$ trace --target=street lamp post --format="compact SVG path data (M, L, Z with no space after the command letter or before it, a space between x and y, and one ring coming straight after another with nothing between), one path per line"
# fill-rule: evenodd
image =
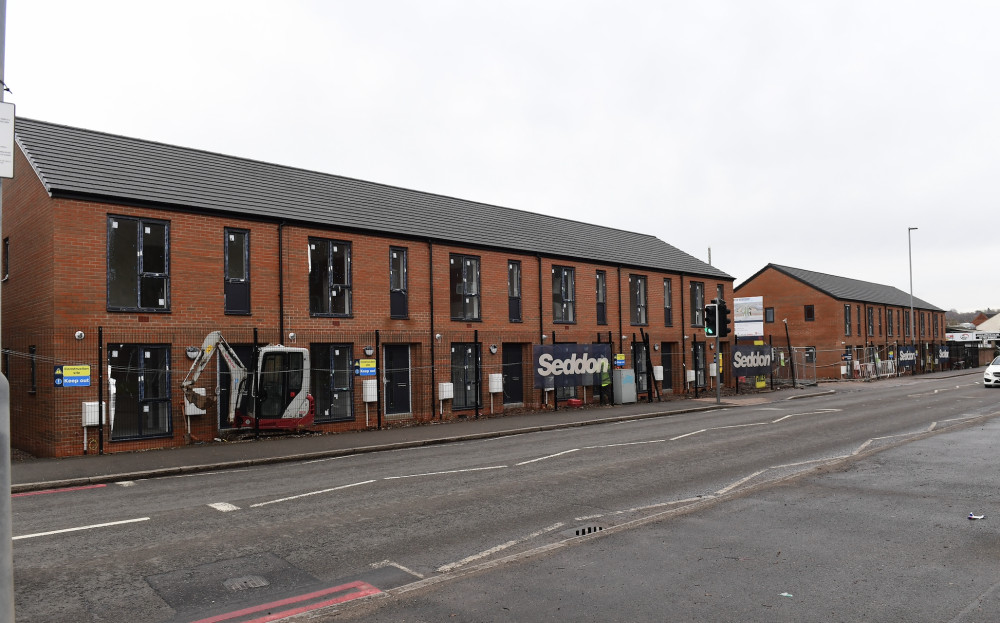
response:
M914 372L916 372L916 358L915 339L916 327L914 315L913 296L913 284L912 261L912 250L911 231L919 229L916 227L908 227L908 245L909 267L910 297L910 328L911 346L914 351L914 360L913 364L914 368Z

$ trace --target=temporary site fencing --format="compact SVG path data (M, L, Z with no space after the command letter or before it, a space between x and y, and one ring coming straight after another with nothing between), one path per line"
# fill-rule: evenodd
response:
M308 390L314 401L315 417L308 429L335 432L422 423L437 420L566 407L600 400L600 376L586 375L578 386L536 388L532 354L535 345L552 343L556 335L541 336L533 331L446 330L433 332L270 329L237 326L181 329L88 327L50 333L29 332L7 327L3 334L2 366L11 386L11 433L13 446L41 457L142 450L260 432L259 421L248 431L237 414L253 411L266 417L278 417L289 396ZM613 341L611 349L634 374L637 399L652 401L700 395L715 390L713 345L702 341L686 344L650 341L642 335ZM722 375L726 391L756 391L777 386L815 384L819 378L830 378L831 365L846 378L870 379L899 373L894 362L873 352L870 360L844 361L842 354L806 348L774 348L770 374L734 381L729 363L730 346L722 343ZM284 345L307 355L308 375L304 365L267 368L267 392L239 391L239 362L250 371L255 367L255 348L278 343L284 334ZM218 329L234 357L212 357L192 387L196 400L185 402L182 386L209 333ZM590 336L572 335L576 342L607 343L617 336L605 333ZM554 341L565 344L571 337L567 332ZM260 400L252 409L246 400Z

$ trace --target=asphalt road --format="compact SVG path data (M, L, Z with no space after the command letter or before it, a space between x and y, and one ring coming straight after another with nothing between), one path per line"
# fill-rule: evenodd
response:
M935 538L961 554L963 542L954 530L987 532L988 520L968 521L966 509L983 502L979 482L1000 475L990 460L996 428L984 422L997 413L997 398L968 376L957 379L906 379L861 386L850 385L827 397L383 453L116 484L13 499L17 621L251 621L293 612L339 620L362 615L381 620L950 620L946 618L897 618L918 594L936 608L919 612L957 612L970 593L1000 583L993 571L943 590L928 567L952 569L939 561ZM878 587L906 581L922 589L898 592L900 601ZM915 572L900 575L890 561L897 552ZM911 514L897 521L886 500L895 500ZM958 464L930 458L951 449ZM894 459L925 447L910 464ZM922 500L936 511L910 511ZM852 589L865 607L850 607ZM341 600L340 610L314 608ZM959 483L971 488L962 498Z

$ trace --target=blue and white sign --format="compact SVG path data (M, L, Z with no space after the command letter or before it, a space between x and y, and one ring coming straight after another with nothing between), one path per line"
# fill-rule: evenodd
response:
M911 370L914 368L916 360L916 354L914 346L904 346L899 348L899 364L901 368Z

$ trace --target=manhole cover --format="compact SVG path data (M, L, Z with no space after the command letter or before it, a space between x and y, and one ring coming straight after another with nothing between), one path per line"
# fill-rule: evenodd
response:
M255 575L250 575L237 578L232 578L227 580L223 583L226 588L232 591L240 591L255 588L261 588L269 585L269 582L263 577Z

